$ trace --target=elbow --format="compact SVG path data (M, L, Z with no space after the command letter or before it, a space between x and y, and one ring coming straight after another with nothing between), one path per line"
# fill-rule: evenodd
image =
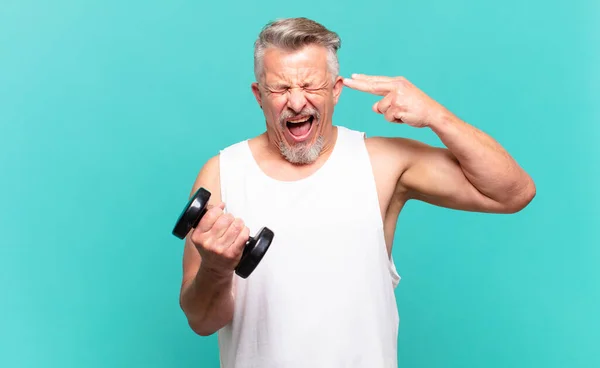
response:
M202 322L202 320L192 313L188 307L187 309L183 296L180 300L180 308L183 313L189 327L194 333L200 336L206 337L211 335L216 331L212 331L206 328L206 324Z
M214 319L213 320L209 319L206 315L200 314L196 311L194 311L190 308L186 308L183 302L180 302L180 306L185 317L187 321L189 328L196 334L203 337L207 337L213 335L226 324Z
M226 326L230 322L226 322L215 320L195 320L188 317L188 324L192 331L196 334L203 337L207 337L213 335Z
M212 328L207 324L205 320L191 314L183 310L188 325L191 330L196 334L200 336L205 337L213 335L219 329Z
M536 195L536 187L534 181L530 177L526 177L525 184L521 185L522 189L518 191L513 195L510 198L505 205L506 213L510 213L510 214L519 212L526 208L533 200Z
M188 320L188 324L192 331L196 334L203 337L207 337L212 335L218 331L213 329L208 329L204 326L200 324L197 324L190 320Z

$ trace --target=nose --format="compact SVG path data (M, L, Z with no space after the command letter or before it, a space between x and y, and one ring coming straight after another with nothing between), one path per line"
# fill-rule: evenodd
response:
M297 113L301 112L305 107L307 103L306 97L301 89L292 88L287 92L289 93L287 106L292 110Z

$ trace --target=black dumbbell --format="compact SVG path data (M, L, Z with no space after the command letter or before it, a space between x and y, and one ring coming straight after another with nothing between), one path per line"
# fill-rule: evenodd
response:
M270 229L264 227L260 229L255 237L250 236L245 245L241 259L235 270L236 274L243 278L247 278L252 273L264 256L273 240L274 234ZM211 193L207 190L201 187L195 193L190 199L183 211L180 215L172 232L175 236L181 239L185 238L191 229L196 227L207 210L207 206Z

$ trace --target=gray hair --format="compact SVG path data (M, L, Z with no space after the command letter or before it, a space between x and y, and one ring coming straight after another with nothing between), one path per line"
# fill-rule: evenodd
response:
M254 72L256 80L259 82L264 73L263 66L263 57L266 49L270 47L274 47L286 50L294 51L308 45L314 44L324 46L328 51L328 62L329 72L334 80L339 74L339 64L337 56L337 52L341 45L341 39L336 33L329 30L322 25L312 20L301 17L299 18L293 18L279 19L269 23L262 29L254 46Z

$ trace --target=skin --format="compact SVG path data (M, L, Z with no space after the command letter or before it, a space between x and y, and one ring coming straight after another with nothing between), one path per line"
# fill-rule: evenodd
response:
M267 129L265 133L250 141L251 148L258 163L266 174L280 180L296 180L308 176L320 168L330 155L337 136L337 130L332 127L332 118L334 107L337 103L343 87L343 77L332 78L327 69L327 54L323 48L315 46L308 46L301 52L292 52L269 48L264 55L264 76L261 83L252 83L252 91L265 116ZM324 146L320 156L313 164L299 166L288 162L281 157L280 150L282 143L290 147L296 145L286 129L280 123L280 115L306 116L303 111L311 109L317 110L322 118L313 123L310 135L304 144L314 144L319 135L324 137Z
M515 213L526 207L535 196L535 183L501 145L488 135L461 120L406 79L401 77L371 76L356 74L349 78L333 77L328 72L326 50L319 46L308 46L296 51L269 49L264 56L264 74L258 83L252 83L252 91L265 116L266 132L250 140L250 147L255 159L265 174L282 181L298 180L310 175L320 168L329 157L337 137L337 130L332 124L333 111L344 87L364 93L373 94L381 98L371 107L373 111L391 124L404 124L417 128L431 129L444 144L445 148L433 147L420 142L400 137L372 137L365 140L372 164L382 216L387 247L390 255L398 216L407 201L413 199L452 209L490 213ZM200 335L210 335L230 322L233 316L234 295L233 274L250 231L242 220L224 212L220 194L219 171L219 156L208 160L198 175L191 192L202 186L212 192L208 211L199 224L186 238L185 244L180 302L191 328ZM318 110L321 119L313 123L313 130L305 142L295 143L281 122L281 117L301 114L308 109ZM313 162L300 165L288 162L281 154L281 144L291 148L313 144L319 135L323 137L324 144L321 153Z

